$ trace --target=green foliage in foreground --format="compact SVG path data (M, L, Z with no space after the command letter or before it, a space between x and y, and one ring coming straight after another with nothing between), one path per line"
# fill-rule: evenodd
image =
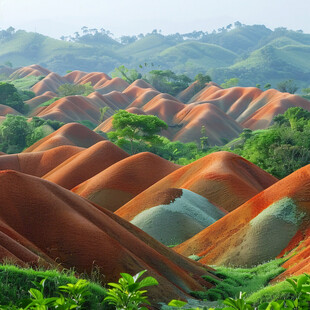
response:
M73 271L59 272L55 270L42 271L31 269L23 269L10 265L0 265L0 309L89 309L113 309L105 303L103 305L102 301L106 295L106 290L99 285L85 280L76 278ZM79 305L75 308L74 303ZM68 305L72 306L69 308Z
M140 304L150 304L145 295L144 295L147 291L141 289L147 286L159 285L156 279L150 276L145 278L140 281L137 280L147 271L145 269L133 276L127 273L121 273L121 277L117 283L108 283L112 288L108 290L106 299L104 300L109 302L109 304L115 305L117 310L129 309L132 310L147 310L145 306L140 307Z

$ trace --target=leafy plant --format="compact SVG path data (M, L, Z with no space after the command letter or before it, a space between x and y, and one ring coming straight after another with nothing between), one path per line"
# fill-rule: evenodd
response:
M138 279L147 271L144 270L133 276L129 274L125 273L121 273L121 277L117 283L108 283L112 288L108 290L107 295L104 300L109 302L109 304L115 305L117 310L122 310L126 309L137 310L137 309L146 310L146 307L138 307L143 303L150 304L145 295L144 295L147 291L141 289L147 286L159 285L156 279L152 277L147 277L139 282Z

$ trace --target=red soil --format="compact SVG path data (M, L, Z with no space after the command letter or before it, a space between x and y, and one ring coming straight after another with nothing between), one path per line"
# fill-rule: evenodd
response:
M65 75L64 77L67 81L67 82L75 84L77 84L79 80L83 78L83 77L88 74L87 73L82 71L77 70L73 71Z
M70 123L61 127L60 129L38 141L31 146L22 152L31 152L42 151L54 148L63 145L70 145L82 147L87 148L100 141L106 140L100 136L93 131L82 125L77 123Z
M55 73L49 73L45 78L34 85L31 89L37 96L40 95L44 94L45 92L50 91L56 93L57 93L57 89L63 84L68 83L65 78L62 77Z
M25 102L29 106L30 110L32 110L36 108L43 103L55 97L57 97L57 94L50 91L48 91L43 94L39 96L37 96Z
M134 155L124 159L111 166L83 183L72 189L72 191L112 211L115 211L134 197L167 175L179 168L180 167L154 154L145 152Z
M304 216L300 221L298 231L295 236L289 240L282 243L281 248L275 256L284 253L297 246L301 239L305 239L310 235L308 226L310 215L309 207L310 195L310 165L302 168L285 178L271 186L248 201L231 213L227 215L195 236L175 248L175 250L185 256L195 254L202 256L201 262L207 264L218 264L222 262L229 263L230 258L239 254L234 252L243 242L247 232L250 228L250 222L259 215L264 210L281 199L288 197L292 199L300 212L303 212ZM272 233L270 233L268 238L260 241L259 248L256 249L256 253L260 253L266 248L270 238L276 233L276 230ZM282 229L284 224L280 225L275 222L271 229ZM279 247L274 242L272 247ZM240 261L242 256L238 256ZM256 244L253 244L255 249ZM268 234L268 231L264 233Z
M104 84L96 86L97 91L101 93L101 94L105 94L115 91L121 92L126 89L129 85L127 82L120 78L116 77L111 80L106 81Z
M20 263L24 262L36 264L39 257L41 261L51 263L56 261L64 267L69 268L73 267L79 272L90 272L94 264L98 266L104 275L107 282L118 280L120 271L134 274L144 269L148 270L147 275L153 276L159 281L160 285L149 291L152 303L159 301L168 301L174 298L184 298L189 290L203 290L196 278L208 272L199 264L184 258L159 243L137 228L108 211L87 201L55 184L35 177L12 171L2 171L0 175L0 181L1 187L0 198L5 208L0 208L0 258L10 257Z
M237 155L226 152L218 152L209 155L175 171L163 178L130 201L117 211L118 215L131 221L135 215L140 213L151 205L148 202L150 197L159 192L162 192L172 188L182 188L190 190L208 199L211 203L228 211L232 211L243 203L257 194L277 181L278 180L248 161Z
M184 106L186 107L174 116L174 123L182 127L180 128L177 127L172 139L175 141L190 142L195 141L200 143L201 131L202 126L205 126L206 130L206 135L208 138L208 143L213 144L220 145L224 144L224 141L230 140L238 136L242 132L242 127L230 117L214 105L209 103L199 104L194 103Z
M10 77L12 79L18 79L31 76L46 76L50 73L51 73L50 71L38 65L29 65L31 66L23 67L13 72Z
M22 114L20 113L14 109L6 105L4 105L0 104L0 116L6 116L7 114L20 115Z
M45 179L51 181L65 188L70 189L87 180L119 161L129 156L128 154L109 141L102 141L97 143L85 150L61 162L61 163L42 177Z
M60 99L51 104L43 109L38 110L33 112L33 116L37 116L42 118L60 121L65 123L86 120L88 120L95 124L99 121L100 113L99 108L84 96L69 96Z

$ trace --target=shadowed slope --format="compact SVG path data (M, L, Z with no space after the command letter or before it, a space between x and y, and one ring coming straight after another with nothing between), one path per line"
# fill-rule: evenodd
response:
M208 199L211 203L228 211L232 211L243 203L257 194L277 181L278 180L258 167L239 156L228 152L218 152L206 156L184 167L179 168L177 171L173 172L162 179L133 199L115 213L129 221L146 209L156 206L158 202L148 203L149 197L151 197L156 193L165 191L171 188L180 188L187 189Z
M51 181L65 188L70 189L87 180L119 161L129 156L128 154L109 141L101 141L87 149L67 159L43 176L44 179Z
M245 203L234 211L202 231L192 238L175 248L176 251L184 255L196 254L203 258L199 261L207 264L226 265L251 266L267 261L296 247L301 240L309 237L310 203L310 165L302 168L274 184Z
M145 152L134 155L124 159L111 166L83 183L72 189L72 191L112 211L116 210L144 190L170 173L179 168L180 167L154 154Z
M42 151L54 148L63 145L70 145L82 147L87 148L100 141L104 141L105 139L91 130L84 126L80 124L76 123L71 123L63 126L56 131L40 140L35 143L31 146L22 152L29 152Z
M94 264L98 266L108 282L117 280L120 272L126 272L134 274L143 269L148 269L148 275L154 276L161 284L154 289L149 291L152 301L166 301L172 298L184 298L187 291L203 289L198 282L189 276L190 273L195 278L207 272L198 264L186 259L160 244L140 230L106 210L92 204L55 184L35 177L12 171L2 171L0 175L0 197L2 204L0 210L0 252L1 258L8 257L16 259L18 263L25 262L36 263L40 256L41 261L51 262L56 261L66 268L74 267L79 272L90 272Z

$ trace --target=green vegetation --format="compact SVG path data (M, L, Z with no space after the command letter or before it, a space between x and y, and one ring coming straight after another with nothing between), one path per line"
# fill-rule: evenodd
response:
M0 301L1 309L35 309L88 309L112 309L106 304L101 304L106 294L106 290L98 284L81 279L77 279L74 275L74 271L65 271L61 272L54 270L49 270L45 271L39 270L35 270L30 268L22 269L12 265L0 265L0 289L1 287ZM78 307L74 307L74 303L78 303Z
M189 85L192 81L189 77L183 74L179 75L176 74L170 70L151 70L146 76L146 80L159 91L163 93L168 93L174 96L176 95L189 86Z
M147 286L159 285L156 279L152 277L147 277L140 281L137 280L147 271L144 270L133 276L127 273L121 273L121 277L117 283L108 283L112 288L108 290L106 298L105 296L105 301L107 301L111 304L116 306L116 310L130 309L131 310L147 310L148 308L144 307L140 307L140 304L150 304L145 295L144 295L147 291L141 289Z
M282 92L287 92L293 94L298 90L298 87L294 81L290 79L291 80L286 80L279 83L277 85L278 90L280 90Z
M216 287L203 292L192 292L192 296L202 299L206 299L210 301L223 300L226 298L230 297L234 298L238 296L240 292L247 292L248 295L258 291L266 286L270 280L274 278L286 269L281 267L284 261L283 259L279 259L251 268L238 268L220 267L216 267L215 275L222 280L214 280L213 278L206 276L205 279L216 285Z
M2 82L0 82L0 104L6 105L13 108L14 109L19 112L23 113L24 111L24 103L22 98L18 91L13 84Z
M237 78L231 78L227 80L225 80L225 82L221 84L222 89L223 88L227 88L236 87L238 85L239 81L239 79Z
M310 163L310 146L309 142L310 136L310 112L306 111L301 108L296 107L288 109L283 115L277 115L274 120L274 124L270 129L251 132L248 130L243 132L240 136L244 141L235 147L233 151L257 165L266 171L279 178L282 178L302 167Z
M123 65L114 69L114 70L111 74L112 78L119 77L123 79L130 84L134 82L136 80L141 78L143 76L135 69L128 69Z
M43 103L38 106L40 107L45 107L50 105L56 101L60 99L60 97L55 97L53 98L52 98L49 100L45 102L43 102Z
M5 119L0 125L0 151L10 154L15 153L21 152L24 148L28 147L33 144L47 135L60 128L60 127L65 124L58 121L46 120L34 116L30 122L28 122L26 117L18 115L14 115L8 114Z
M64 74L73 68L89 72L99 71L110 72L122 65L129 68L138 68L141 63L152 63L160 70L164 68L179 74L185 74L192 79L200 72L206 72L219 84L232 77L239 77L241 86L265 85L266 81L275 86L282 80L293 79L299 87L307 87L310 83L309 73L310 69L308 58L310 47L310 35L298 31L294 31L283 28L277 28L273 31L262 25L249 26L236 22L208 33L203 31L194 31L189 33L164 35L155 29L147 34L140 34L136 36L123 36L116 40L109 31L104 29L90 29L83 27L80 32L75 32L73 36L63 37L60 41L35 33L30 33L10 27L6 30L0 30L1 49L0 54L0 64L9 61L16 66L23 66L32 63L39 63L53 71Z
M109 139L117 144L118 146L123 147L129 142L130 146L130 153L133 154L137 153L136 144L142 144L153 143L158 138L157 134L163 129L167 129L167 124L161 120L157 117L152 115L138 115L130 113L124 110L121 110L114 114L112 123L114 131L109 132L108 135Z
M91 82L87 82L89 83L81 84L62 84L57 90L58 95L61 97L69 96L78 95L88 96L90 93L94 92L94 88L92 87Z

